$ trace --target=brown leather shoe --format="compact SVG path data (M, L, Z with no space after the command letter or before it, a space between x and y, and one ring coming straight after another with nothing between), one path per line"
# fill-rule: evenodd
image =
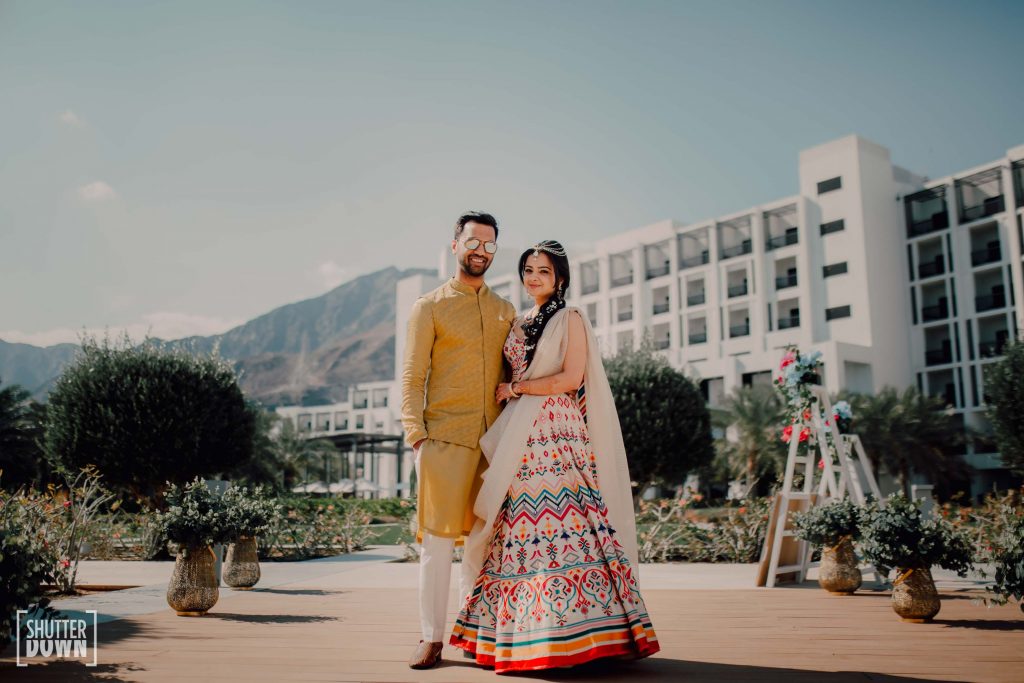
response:
M431 668L441 661L441 654L443 647L443 642L426 642L421 640L413 654L408 661L409 667L413 669L427 669Z

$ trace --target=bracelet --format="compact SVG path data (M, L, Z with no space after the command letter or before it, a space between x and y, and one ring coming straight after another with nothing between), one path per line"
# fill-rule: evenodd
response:
M511 382L509 385L509 389L510 395L514 398L520 398L521 394L515 390L515 386L516 382Z

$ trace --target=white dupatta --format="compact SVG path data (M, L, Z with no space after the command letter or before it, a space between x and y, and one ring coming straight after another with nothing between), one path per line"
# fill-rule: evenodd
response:
M622 545L635 577L639 574L636 527L629 471L618 417L596 339L588 318L576 307L566 307L553 315L544 329L529 367L523 376L524 380L552 375L561 371L568 343L569 318L572 311L582 316L587 338L587 356L584 377L588 432L597 461L598 484L617 541ZM519 467L530 430L546 396L525 395L510 401L496 421L481 439L480 445L489 465L473 509L477 519L465 542L461 581L464 590L471 591L486 558L495 520Z

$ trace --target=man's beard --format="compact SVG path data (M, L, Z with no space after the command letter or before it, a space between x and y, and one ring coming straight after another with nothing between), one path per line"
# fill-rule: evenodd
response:
M459 263L461 270L468 275L476 277L482 276L490 266L492 261L485 260L484 265L474 265L470 260L470 256L468 253Z

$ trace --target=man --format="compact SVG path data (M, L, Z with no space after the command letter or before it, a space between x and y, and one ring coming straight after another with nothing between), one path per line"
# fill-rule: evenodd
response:
M472 508L486 464L479 447L479 439L501 413L495 395L497 384L505 379L502 349L516 314L513 305L489 290L483 279L497 249L498 223L490 214L473 212L458 218L451 247L457 262L456 275L440 287L417 300L410 316L402 379L402 419L407 442L413 447L417 466L419 535L421 543L420 576L420 607L422 639L409 661L410 668L427 669L441 661L453 552L456 540L472 529L474 518Z

